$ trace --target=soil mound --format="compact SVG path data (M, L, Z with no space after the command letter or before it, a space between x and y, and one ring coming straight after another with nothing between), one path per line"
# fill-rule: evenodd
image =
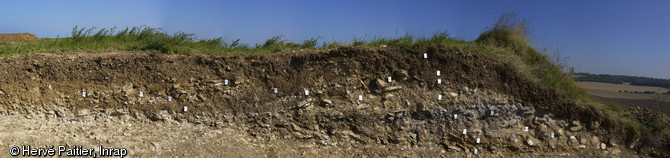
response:
M26 41L36 40L40 39L36 36L32 34L28 33L9 33L7 34L0 34L0 43L9 42L17 42Z

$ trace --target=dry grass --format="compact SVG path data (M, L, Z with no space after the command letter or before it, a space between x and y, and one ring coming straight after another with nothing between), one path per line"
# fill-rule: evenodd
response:
M29 41L38 40L40 39L36 36L32 34L26 33L11 33L9 34L0 34L0 43L18 42L25 41Z

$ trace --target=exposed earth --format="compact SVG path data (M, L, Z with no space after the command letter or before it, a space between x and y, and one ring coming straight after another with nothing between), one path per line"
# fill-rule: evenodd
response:
M564 96L527 79L508 64L478 53L441 47L432 47L414 52L401 51L388 48L369 49L350 47L344 47L337 50L284 53L254 56L171 55L137 52L65 52L14 57L0 61L0 151L9 156L11 147L29 145L34 148L64 145L92 148L126 148L128 157L329 157L497 157L501 156L542 157L633 157L658 155L654 148L640 148L642 142L624 138L618 128L594 109L581 106L571 101ZM651 112L639 110L641 116Z

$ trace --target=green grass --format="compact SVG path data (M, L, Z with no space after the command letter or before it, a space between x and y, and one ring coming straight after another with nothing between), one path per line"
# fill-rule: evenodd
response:
M247 44L240 43L239 39L228 42L224 41L220 38L196 41L194 34L189 34L181 32L170 34L163 32L156 28L148 27L137 27L127 28L120 30L116 28L109 29L83 28L77 26L72 29L71 37L63 38L51 38L15 43L0 43L0 56L6 57L21 54L46 53L64 51L110 51L114 50L137 51L158 52L168 54L181 54L192 53L215 54L262 54L292 50L315 48L317 45L318 39L313 38L304 42L303 44L290 43L285 41L282 36L276 36L268 40L262 45L251 47ZM335 48L331 44L331 48Z
M577 86L571 75L562 71L566 64L558 60L553 60L552 56L546 52L541 53L531 46L527 41L529 33L527 32L526 21L516 19L515 14L504 14L494 26L480 35L474 42L483 45L488 49L484 53L498 58L502 58L506 61L515 66L530 79L549 87L567 96L571 99L578 102L581 106L591 106L603 113L610 119L622 125L629 131L632 138L649 138L650 134L658 133L662 134L663 138L670 142L670 133L667 129L660 126L646 125L637 120L628 112L621 110L619 106L615 104L604 104L591 99L587 91Z

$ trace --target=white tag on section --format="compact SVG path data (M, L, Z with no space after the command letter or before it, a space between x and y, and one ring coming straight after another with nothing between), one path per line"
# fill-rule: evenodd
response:
M359 101L362 101L363 99L362 95L359 95L358 98Z
M552 131L551 136L552 139L556 137L555 136L553 132Z
M184 106L183 108L183 112L187 112L187 106Z
M440 71L438 71L440 70L436 71L437 76L440 76Z
M87 92L83 91L82 93L82 97L84 97L85 98L87 94Z
M389 76L387 80L389 83L392 82L392 78L390 77Z
M438 100L441 100L442 99L442 95L438 95Z
M474 149L474 153L475 155L478 154L478 149Z
M274 88L274 93L278 93L278 89L276 88Z
M424 53L423 55L424 59L427 59L428 56L427 53Z
M172 101L172 97L170 96L168 96L168 102L171 102Z
M455 114L453 116L454 119L457 119L459 117L457 116L459 115Z
M463 129L463 133L464 135L467 134L467 129Z
M526 126L524 130L526 132L528 132L528 127Z
M476 138L476 143L479 144L480 142L480 138Z
M437 79L437 83L440 84L441 84L441 79Z
M492 116L494 115L494 111L492 109L490 112L491 117Z
M227 84L229 83L227 79L225 79L224 82L225 85L229 85Z
M139 93L139 97L143 97L143 92L141 90Z
M309 94L309 90L305 89L304 92L305 90L305 95L308 96Z

